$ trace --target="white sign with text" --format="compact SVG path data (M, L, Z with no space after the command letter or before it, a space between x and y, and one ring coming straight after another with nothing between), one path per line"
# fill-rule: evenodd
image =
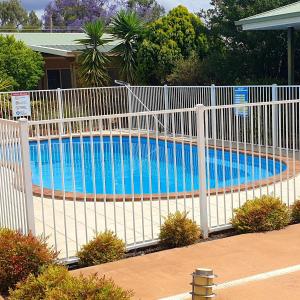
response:
M11 94L12 99L12 103L13 117L20 117L31 116L31 115L30 94L27 92L16 92Z

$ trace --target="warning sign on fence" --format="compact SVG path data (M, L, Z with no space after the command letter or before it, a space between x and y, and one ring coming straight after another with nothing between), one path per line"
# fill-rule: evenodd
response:
M248 87L235 87L234 90L234 104L247 104L249 99L249 94ZM243 117L247 117L248 115L248 107L246 107L240 106L242 107L237 107L234 109L235 115Z
M12 105L13 117L22 117L31 116L30 94L29 92L28 92L16 92L11 94L12 100Z

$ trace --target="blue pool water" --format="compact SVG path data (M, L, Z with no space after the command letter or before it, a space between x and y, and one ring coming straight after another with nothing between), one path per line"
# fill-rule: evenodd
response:
M123 138L106 136L101 139L93 136L93 143L90 137L84 137L82 145L79 138L63 139L61 147L57 139L51 140L51 148L48 141L41 141L39 145L34 141L30 143L32 175L34 184L46 188L71 192L75 191L81 193L96 194L133 194L142 194L191 191L199 189L197 146L193 145L172 142L152 139L132 137L130 142L129 136ZM264 179L286 170L286 165L280 161L269 158L254 156L248 154L210 149L206 152L207 178L207 188L213 189L226 187ZM132 161L130 157L130 150L132 154Z

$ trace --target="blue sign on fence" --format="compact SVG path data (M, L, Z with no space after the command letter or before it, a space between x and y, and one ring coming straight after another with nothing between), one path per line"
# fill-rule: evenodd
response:
M234 90L234 104L244 104L248 103L249 99L249 92L248 87L235 87ZM235 115L245 117L249 116L248 115L248 107L239 107L234 109Z

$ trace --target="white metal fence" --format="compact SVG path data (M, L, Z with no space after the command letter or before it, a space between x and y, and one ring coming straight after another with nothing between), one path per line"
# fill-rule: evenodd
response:
M194 108L198 103L207 106L234 104L234 91L236 86L170 86L164 86L136 86L85 88L75 89L39 90L29 91L31 99L32 111L31 121L46 120L62 118L66 118L96 116L137 112L149 110L153 111L173 109ZM278 86L275 84L264 86L249 86L249 103L299 99L300 93L300 86ZM0 95L0 114L3 119L13 119L12 115L11 94L3 91Z
M275 195L288 205L293 204L299 197L300 193L299 188L300 154L298 149L300 140L299 121L300 111L299 100L290 100L288 101L264 102L239 105L225 105L205 108L204 117L205 152L211 152L210 159L206 159L206 178L215 182L207 184L212 188L207 189L208 216L211 216L208 220L210 231L230 224L234 209L239 207L247 200L267 194ZM211 122L211 118L214 114L218 115L217 123ZM242 110L243 114L238 114Z
M30 162L28 142L28 127L27 120L22 120L18 122L6 120L0 120L0 227L5 227L15 229L27 234L31 229L34 234L34 210L32 200L32 185L30 167Z
M202 89L194 87L157 87L155 93L152 88L134 87L130 93L126 87L118 88L136 107L131 107L135 112L114 114L108 113L94 116L23 121L1 121L1 170L2 178L0 204L3 213L1 226L24 228L14 221L16 213L24 217L25 232L31 229L50 238L50 242L61 252L61 257L69 258L75 255L81 246L94 237L95 233L108 229L114 231L131 248L155 242L165 216L178 210L189 212L189 216L202 227L204 234L229 227L234 210L249 199L264 194L275 194L290 206L299 195L300 143L299 118L300 114L300 100L279 100L285 96L298 98L298 88L291 87L279 89L273 86L249 89L250 104L232 104L234 87L207 87ZM11 174L11 178L16 178L23 184L7 186L5 174ZM145 110L139 101L134 102L130 97L150 100L144 103L151 111ZM11 156L22 171L11 168ZM28 208L21 210L10 204L15 203ZM162 110L166 105L164 99L168 99L168 110ZM216 99L216 105L211 106L211 99ZM23 176L31 172L33 177ZM158 100L151 101L155 94ZM201 101L207 105L196 105ZM180 104L187 107L177 109ZM18 202L19 194L23 200Z

